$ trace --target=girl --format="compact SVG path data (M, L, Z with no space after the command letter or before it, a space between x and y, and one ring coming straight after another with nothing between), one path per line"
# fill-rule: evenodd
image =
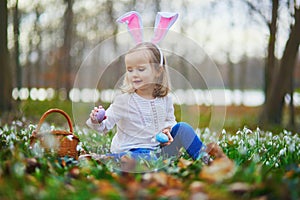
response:
M209 161L209 157L206 151L206 147L197 136L192 127L186 123L181 122L177 123L174 114L174 109L171 97L169 96L170 84L168 72L165 59L162 54L161 50L154 44L149 42L145 42L137 45L126 54L125 58L126 72L122 87L123 94L117 96L113 102L106 111L106 117L100 124L96 118L96 114L103 106L96 107L90 112L90 117L87 121L87 125L101 133L105 133L117 125L117 131L112 140L111 149L112 155L120 157L127 153L136 158L142 155L144 157L151 154L157 150L160 145L162 154L168 156L174 156L179 153L179 149L183 147L191 157L195 160L201 159L207 165ZM168 143L160 144L155 140L155 136L159 131L167 135L169 140Z

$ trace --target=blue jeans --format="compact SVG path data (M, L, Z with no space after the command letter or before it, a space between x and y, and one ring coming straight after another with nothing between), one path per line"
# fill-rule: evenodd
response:
M189 155L192 159L196 160L199 158L201 150L205 146L200 139L196 134L193 128L188 124L183 122L179 122L172 128L171 133L172 136L174 140L170 145L161 148L161 152L156 154L153 149L139 148L132 149L128 152L121 153L115 154L107 154L108 156L112 156L116 159L120 159L121 157L125 155L129 155L133 158L136 159L141 158L149 160L150 159L158 159L156 158L162 155L166 157L169 157L178 155L181 148L184 148Z
M171 144L162 148L163 155L172 156L178 155L180 148L184 148L192 159L196 160L199 158L201 150L205 146L200 139L196 134L193 128L188 124L184 122L179 122L172 128L171 133L172 136L174 140Z

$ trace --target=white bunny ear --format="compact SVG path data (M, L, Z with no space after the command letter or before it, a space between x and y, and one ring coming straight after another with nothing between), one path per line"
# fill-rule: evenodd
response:
M178 13L160 12L158 12L156 16L155 26L155 30L154 36L152 39L152 43L156 44L160 42L165 36L168 31L173 24L174 24L178 17Z
M131 11L126 13L117 19L117 22L122 23L128 24L127 25L128 30L131 34L131 35L137 44L142 42L143 40L143 33L142 31L143 27L141 17L139 13L135 11Z

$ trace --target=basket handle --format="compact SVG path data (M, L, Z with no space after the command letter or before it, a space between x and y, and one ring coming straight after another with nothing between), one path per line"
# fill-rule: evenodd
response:
M35 131L36 133L39 132L40 129L42 124L47 116L52 113L56 112L61 114L66 118L70 129L70 133L73 133L73 128L71 120L68 114L62 110L57 108L52 108L54 109L50 109L44 113L40 119L36 129Z

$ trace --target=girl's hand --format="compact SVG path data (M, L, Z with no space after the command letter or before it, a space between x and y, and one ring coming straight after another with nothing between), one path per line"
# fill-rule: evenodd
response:
M93 107L95 108L91 111L90 116L91 122L94 124L99 124L99 123L96 116L99 109L100 109L104 108L100 105L99 107Z
M162 130L162 133L166 134L168 136L169 140L168 142L161 144L161 146L166 146L170 145L173 141L173 138L170 133L170 128L166 128Z

